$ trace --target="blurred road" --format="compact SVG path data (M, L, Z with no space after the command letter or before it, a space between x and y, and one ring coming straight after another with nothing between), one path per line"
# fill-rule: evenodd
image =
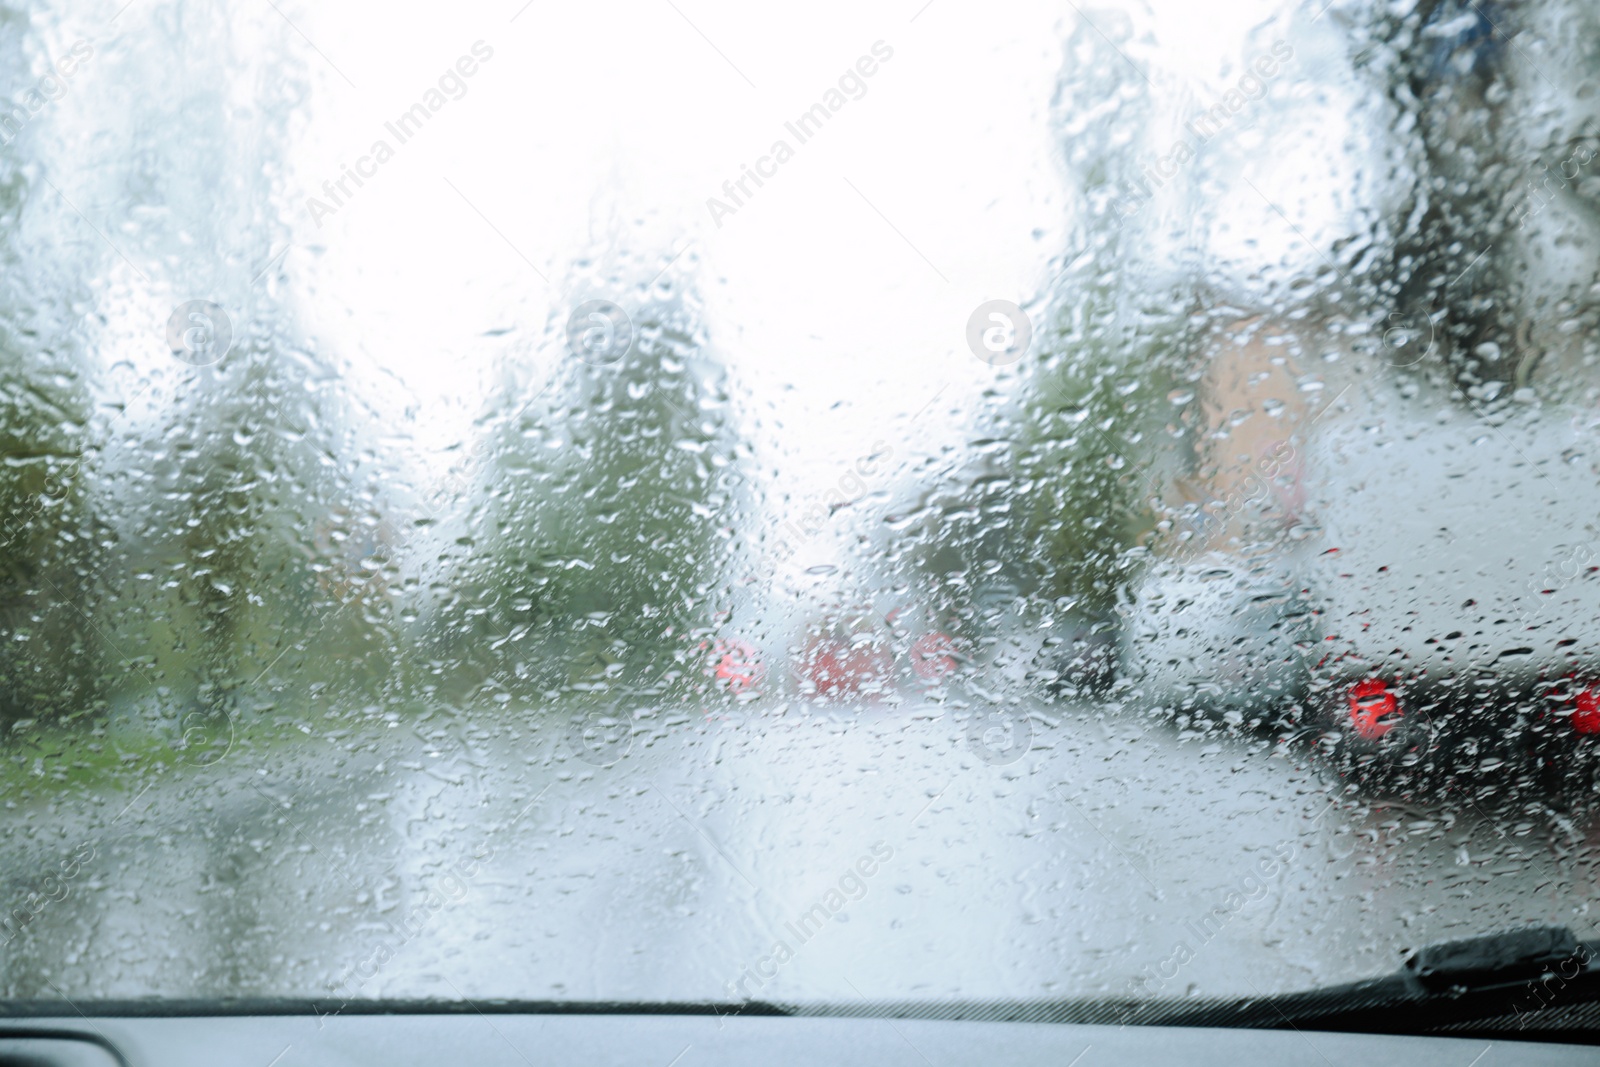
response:
M1082 996L1249 994L1348 980L1394 969L1402 947L1508 926L1557 921L1593 937L1600 822L1527 805L1519 810L1339 803L1328 780L1261 743L1182 740L1173 729L1086 708L1034 707L1032 749L1008 766L979 759L964 717L944 708L907 706L847 712L812 709L734 720L645 719L611 767L573 759L572 735L501 708L473 719L434 715L414 730L382 727L254 748L243 740L215 765L170 770L140 791L86 793L83 804L21 800L0 841L9 897L20 900L74 846L94 842L94 857L0 949L0 996L218 996L488 997L670 1000L825 1000Z

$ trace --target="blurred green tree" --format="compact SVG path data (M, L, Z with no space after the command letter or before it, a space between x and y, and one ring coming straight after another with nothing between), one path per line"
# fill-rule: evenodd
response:
M696 675L695 645L711 624L715 589L732 550L739 503L725 374L707 344L693 293L612 284L611 291L630 291L631 345L614 363L584 363L567 344L565 310L551 328L558 354L553 386L529 400L525 381L508 387L493 401L495 427L485 446L458 583L435 623L454 663L475 665L469 675L525 690L623 691L646 696L677 692Z

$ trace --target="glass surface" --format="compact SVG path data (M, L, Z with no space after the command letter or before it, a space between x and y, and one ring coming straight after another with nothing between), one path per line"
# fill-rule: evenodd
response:
M1597 937L1600 707L1600 14L1591 3L1424 2L977 4L457 3L442 8L108 0L61 12L23 1L0 10L0 526L0 999L257 997L829 1002L1253 996L1389 973L1419 944L1548 922Z

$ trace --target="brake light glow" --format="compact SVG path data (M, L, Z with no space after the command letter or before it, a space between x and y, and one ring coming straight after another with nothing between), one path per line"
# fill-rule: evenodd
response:
M1358 735L1365 740L1376 740L1381 738L1397 725L1403 714L1397 698L1385 681L1378 679L1367 679L1352 685L1347 694L1348 709L1352 725Z
M1574 708L1571 718L1571 726L1576 733L1584 735L1600 734L1600 691L1593 687L1582 689L1573 699Z

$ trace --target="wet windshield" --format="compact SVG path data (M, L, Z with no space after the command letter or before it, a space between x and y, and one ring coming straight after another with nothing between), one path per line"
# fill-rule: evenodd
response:
M65 13L17 0L0 12L0 753L0 999L88 1002L131 997L819 1002L1247 997L1390 973L1419 944L1547 923L1593 938L1600 866L1600 599L1600 15L1586 2L1195 3L810 5L781 15L713 1L599 6L469 2L416 18L322 5L114 0Z

